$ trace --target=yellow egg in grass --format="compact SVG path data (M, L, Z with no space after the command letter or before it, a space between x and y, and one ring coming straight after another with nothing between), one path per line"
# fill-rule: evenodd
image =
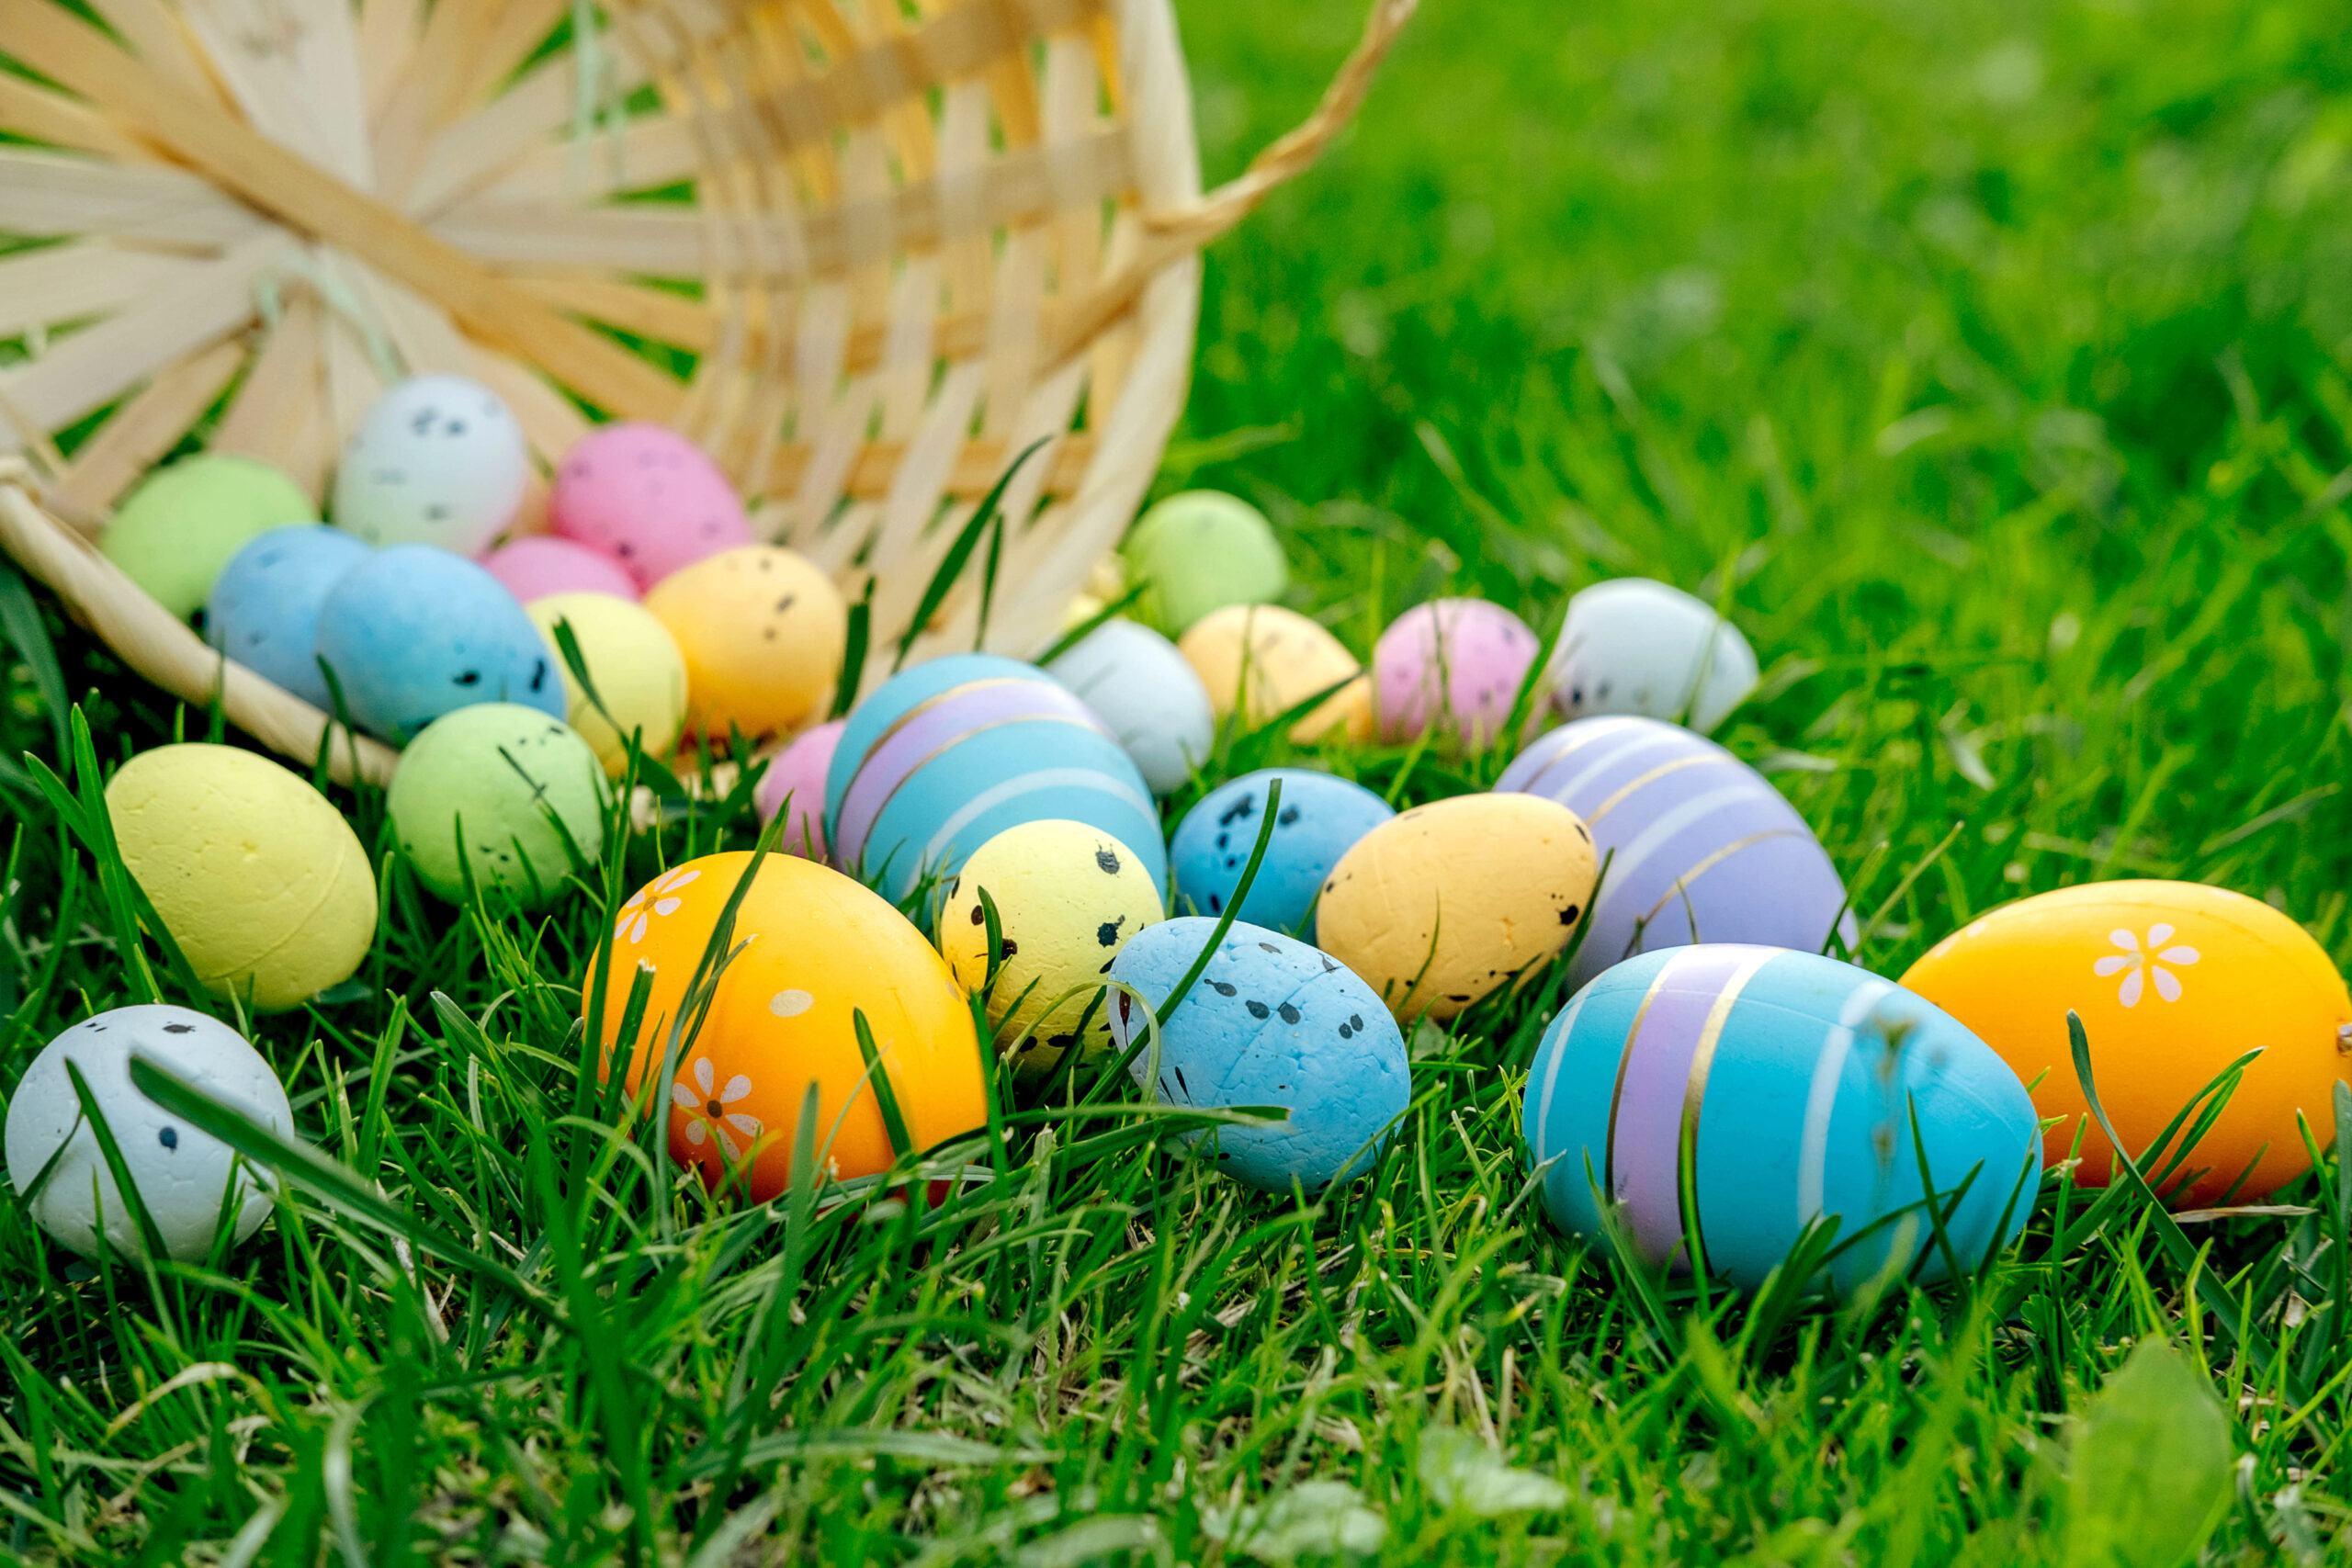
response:
M628 765L628 735L637 734L643 753L659 761L673 752L684 727L688 693L687 669L677 644L662 622L640 604L599 592L557 593L530 603L526 610L548 637L566 688L569 725L589 742L607 775L618 778ZM560 623L570 626L596 695L594 702L563 660L554 629Z
M1238 708L1244 726L1260 727L1323 691L1340 688L1293 724L1289 738L1300 744L1343 736L1353 742L1371 739L1374 727L1371 685L1358 660L1332 633L1306 616L1277 605L1233 604L1209 613L1185 631L1177 646L1203 681L1219 721Z
M833 582L810 561L790 549L750 544L704 558L663 578L648 592L643 604L668 629L684 660L688 685L687 732L724 739L731 727L751 738L789 731L811 719L832 695L845 654L848 609Z

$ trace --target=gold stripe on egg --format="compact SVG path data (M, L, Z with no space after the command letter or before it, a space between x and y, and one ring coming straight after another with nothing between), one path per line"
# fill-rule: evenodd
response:
M1800 836L1795 829L1775 829L1750 835L1724 847L1704 857L1674 883L1654 905L1636 920L1635 931L1642 931L1667 907L1679 897L1685 897L1690 888L1704 873L1749 847L1777 838ZM1694 910L1691 920L1693 944L1706 940L1699 931Z
M1625 1080L1648 1011L1680 955L1663 963L1641 1001L1625 1038L1611 1099L1604 1149L1603 1174L1604 1198L1615 1201L1614 1171L1615 1134Z
M1735 1004L1752 977L1782 951L1760 948L1741 963L1716 996L1694 1048L1685 1089L1676 1165L1678 1213L1682 1214L1686 1230L1685 1242L1695 1269L1702 1266L1705 1256L1703 1239L1699 1231L1699 1211L1695 1182L1698 1131L1705 1090L1719 1041Z
M950 737L910 766L884 795L867 821L855 849L860 860L875 829L891 806L898 793L920 773L948 751L977 736L1014 724L1039 723L1063 724L1104 736L1115 741L1091 716L1084 718L1065 715L1024 714L995 719Z
M1631 795L1661 778L1690 767L1736 763L1737 760L1726 752L1711 752L1679 758L1646 772L1621 787L1603 800L1585 819L1589 827L1597 825L1605 815Z

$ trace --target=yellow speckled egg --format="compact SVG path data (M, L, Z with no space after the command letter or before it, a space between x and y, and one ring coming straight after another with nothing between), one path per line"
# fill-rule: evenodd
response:
M599 592L563 592L533 601L526 609L554 648L557 623L569 623L600 703L592 703L557 649L556 665L562 671L569 704L568 723L588 741L608 776L619 777L626 768L628 750L625 736L635 732L646 755L661 760L675 748L684 725L688 685L685 664L673 637L661 620L639 604Z
M339 810L304 779L265 757L232 746L188 743L164 746L136 756L117 773L105 790L109 819L125 863L200 981L219 996L236 996L259 1011L289 1010L354 974L369 949L377 924L377 887L368 856Z
M1290 739L1303 745L1337 732L1356 742L1369 739L1374 728L1371 689L1359 662L1331 632L1303 615L1277 605L1232 604L1207 614L1186 629L1178 646L1203 681L1220 721L1239 705L1245 725L1261 726L1317 693L1358 677L1293 725Z
M666 1109L670 1153L716 1189L739 1180L762 1202L788 1188L801 1108L811 1084L819 1096L815 1121L824 1164L842 1179L882 1173L894 1160L889 1131L861 1049L854 1020L862 1011L913 1148L922 1149L987 1124L985 1067L968 1002L938 953L894 907L850 878L804 858L764 856L738 911L730 940L740 950L721 973L702 1028L668 1060L668 1035L726 904L754 862L750 852L729 852L690 861L658 876L622 906L614 937L601 1032L608 1074L634 973L651 971L650 1002L627 1075L632 1091ZM591 1010L604 987L593 968L582 986Z
M688 671L688 731L724 738L730 725L751 737L798 728L831 698L845 653L848 609L834 584L811 562L788 548L752 544L708 556L665 577L647 593L643 606L660 619L675 641Z
M2047 1161L2068 1159L2087 1107L2073 1062L2066 1013L2081 1016L2103 1109L2138 1158L2173 1118L2239 1055L2261 1048L2216 1122L2179 1170L2186 1182L2166 1191L2175 1201L2204 1206L2233 1189L2235 1201L2256 1201L2309 1168L2296 1114L2301 1111L2323 1147L2334 1139L2333 1086L2346 1072L2352 997L2324 949L2294 920L2260 901L2211 886L2137 879L2047 892L1994 910L1937 943L1900 982L1944 1010L1988 1043L2028 1085L2039 1113L2065 1119L2044 1136ZM2112 1149L2094 1122L2085 1126L2077 1181L2102 1186L2112 1177Z
M1148 869L1126 844L1095 828L1070 820L1044 819L1014 826L990 838L967 860L947 891L938 923L939 944L957 979L971 992L988 984L989 958L982 891L997 911L1004 956L988 993L988 1017L1002 1042L1033 1035L1017 1063L1023 1071L1049 1070L1083 1032L1083 1050L1091 1055L1110 1044L1109 1010L1103 998L1103 976L1129 937L1163 919L1160 897Z
M1591 903L1598 868L1589 833L1576 814L1548 799L1524 795L1487 794L1453 797L1413 808L1371 829L1336 863L1318 897L1316 928L1319 945L1380 992L1401 1021L1450 1019L1525 971L1550 960L1566 947Z

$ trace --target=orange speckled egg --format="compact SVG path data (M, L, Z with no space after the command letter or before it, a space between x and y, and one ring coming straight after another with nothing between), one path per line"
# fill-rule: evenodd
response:
M1232 604L1210 613L1185 630L1178 648L1201 679L1219 721L1239 706L1244 726L1259 727L1322 691L1340 686L1329 698L1299 718L1290 729L1290 739L1304 745L1324 738L1365 741L1373 737L1374 718L1371 685L1358 660L1331 632L1302 614L1272 604Z
M2346 1076L2346 1030L2352 1025L2352 997L2323 948L2292 919L2252 897L2202 885L2145 879L2084 886L2036 896L1990 912L1937 944L1903 976L1901 984L1949 1012L1990 1044L2030 1087L2039 1114L2066 1119L2044 1136L2048 1162L2067 1158L2087 1104L2073 1065L2065 1014L2082 1017L2102 1105L2129 1148L2140 1156L2180 1110L2239 1055L2262 1047L2215 1123L2186 1162L2168 1198L2197 1207L2233 1189L2235 1201L2256 1201L2309 1168L2296 1117L2300 1110L2323 1146L2334 1137L2333 1083ZM2085 1127L2077 1181L2103 1186L2112 1175L2111 1147L2093 1122Z
M818 1087L817 1131L830 1171L843 1179L884 1172L894 1159L889 1134L855 1034L854 1013L863 1011L914 1147L924 1148L987 1123L982 1054L968 1004L936 950L890 904L852 879L804 858L765 856L738 911L731 941L741 950L724 970L701 1030L665 1064L669 1031L728 900L753 862L750 852L731 852L695 859L664 873L623 905L615 936L602 1044L613 1050L636 967L653 972L645 1022L628 1070L631 1092L643 1094L649 1078L667 1074L650 1098L668 1106L670 1153L716 1187L746 1171L751 1199L764 1202L788 1187L801 1107L810 1083ZM582 988L592 1004L598 987L593 972Z
M704 558L663 578L648 592L642 604L671 633L685 663L688 693L687 732L724 738L730 725L749 737L790 730L813 717L832 694L845 654L847 608L833 582L808 559L787 548L749 544Z

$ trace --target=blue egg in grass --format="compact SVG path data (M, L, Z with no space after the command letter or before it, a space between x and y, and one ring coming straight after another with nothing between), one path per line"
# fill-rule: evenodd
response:
M1313 938L1312 916L1322 886L1342 855L1367 833L1396 814L1385 800L1358 784L1309 769L1266 769L1231 780L1208 793L1186 813L1170 840L1170 859L1180 908L1208 915L1223 914L1258 841L1270 783L1281 780L1282 795L1275 829L1241 913L1254 923Z
M1613 966L1579 991L1546 1031L1529 1071L1521 1129L1531 1166L1542 1168L1546 1212L1565 1230L1592 1239L1603 1234L1593 1189L1611 1195L1632 1243L1649 1262L1688 1268L1692 1249L1683 1215L1693 1213L1706 1265L1745 1290L1758 1289L1817 1218L1835 1217L1839 1252L1818 1282L1843 1294L1886 1268L1913 1269L1927 1281L1949 1272L1925 1201L1931 1184L1945 1241L1964 1269L2013 1243L2029 1219L2042 1162L2040 1125L2022 1083L1993 1050L1949 1014L1898 985L1820 954L1725 942L1657 950Z
M1294 938L1237 920L1156 1043L1136 1052L1130 1067L1139 1083L1164 1102L1204 1109L1283 1107L1289 1120L1261 1126L1221 1125L1190 1135L1196 1149L1236 1180L1268 1190L1317 1190L1368 1170L1410 1100L1410 1077L1404 1039L1392 1015L1367 984L1335 960ZM1111 976L1160 1009L1214 935L1217 921L1204 917L1181 917L1144 930L1130 938L1110 968ZM1147 1037L1149 1015L1126 992L1113 992L1110 1023L1120 1052Z
M322 709L330 705L330 694L317 665L316 635L321 610L336 582L373 554L373 547L349 533L320 524L296 524L263 532L238 550L213 583L206 606L206 638L211 647L285 690Z
M913 711L961 687L1010 680L1035 680L1061 688L1039 667L1007 658L978 653L942 657L896 673L857 704L848 716L826 776L826 814L830 832L852 780L869 751Z
M316 647L319 658L331 669L356 725L386 739L404 742L444 714L479 703L509 702L537 709L560 721L566 716L567 694L551 649L514 596L481 565L432 545L410 544L383 548L343 576L321 609Z

